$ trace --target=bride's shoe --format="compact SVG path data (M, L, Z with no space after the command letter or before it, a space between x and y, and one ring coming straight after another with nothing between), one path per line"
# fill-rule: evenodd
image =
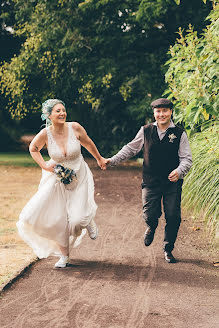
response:
M86 228L87 228L88 233L90 238L94 240L98 237L98 229L96 224L94 220L92 219L91 221Z
M60 261L56 262L54 267L57 268L63 268L67 266L69 261L69 257L67 256L62 255L59 260Z

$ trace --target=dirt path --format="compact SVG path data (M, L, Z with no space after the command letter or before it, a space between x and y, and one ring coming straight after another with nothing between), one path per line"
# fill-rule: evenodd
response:
M199 232L191 232L188 221L184 221L181 228L174 253L179 260L177 264L168 264L163 260L162 245L164 219L161 220L153 244L147 248L143 245L143 237L145 226L141 214L141 171L137 169L112 169L106 172L93 169L96 189L96 200L99 207L96 219L100 232L99 238L95 241L90 240L86 235L80 247L71 251L71 266L65 269L52 269L56 259L52 257L37 262L23 276L4 292L0 300L0 328L120 328L164 328L183 328L187 327L200 328L215 328L219 321L218 308L219 304L218 297L219 278L218 271L212 264L214 254L208 255L207 250L200 244L201 240L196 237Z

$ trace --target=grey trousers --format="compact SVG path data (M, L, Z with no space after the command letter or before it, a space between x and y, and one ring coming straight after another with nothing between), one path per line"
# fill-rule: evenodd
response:
M143 217L146 223L152 230L156 229L158 224L158 220L162 213L161 208L161 201L163 201L163 207L166 221L164 239L164 251L171 252L174 247L181 221L181 197L183 180L179 179L176 183L174 183L163 181L162 180L160 184L153 187L144 186L142 190L143 213Z

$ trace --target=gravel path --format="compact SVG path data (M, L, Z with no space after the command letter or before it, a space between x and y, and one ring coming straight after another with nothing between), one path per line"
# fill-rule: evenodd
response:
M163 258L162 245L164 219L160 220L153 244L147 248L143 245L143 238L145 227L141 214L141 169L117 168L103 172L92 168L95 180L98 209L96 220L99 227L99 236L97 240L92 242L87 235L79 247L71 250L71 266L65 269L53 269L56 258L51 257L37 262L2 294L0 301L0 324L1 328L109 328L184 328L188 327L199 328L215 328L219 321L219 294L218 290L219 284L218 269L211 264L216 258L216 254L209 251L209 246L204 247L205 241L200 238L202 231L193 231L189 220L185 218L182 224L174 252L178 262L174 264L167 264Z

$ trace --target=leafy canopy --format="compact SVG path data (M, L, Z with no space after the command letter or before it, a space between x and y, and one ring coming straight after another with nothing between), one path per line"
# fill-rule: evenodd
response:
M11 61L3 64L0 71L2 93L9 99L8 108L13 117L23 118L28 112L38 111L43 100L50 97L59 97L65 100L71 107L85 103L90 104L94 109L104 111L108 97L115 97L118 102L139 117L143 117L149 103L164 90L163 65L166 59L166 52L169 46L175 39L175 32L179 23L187 25L191 15L200 22L200 17L209 8L201 8L202 14L198 11L200 6L200 0L195 0L193 6L187 1L180 6L175 5L174 0L161 0L153 2L146 0L90 0L82 1L54 0L48 1L42 0L36 1L14 0L15 12L14 34L25 39L18 56L12 57ZM186 10L188 17L184 14Z

